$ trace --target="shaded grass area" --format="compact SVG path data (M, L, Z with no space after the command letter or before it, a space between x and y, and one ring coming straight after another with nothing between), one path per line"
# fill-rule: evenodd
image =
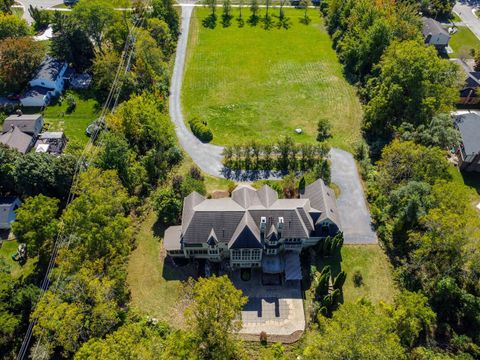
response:
M12 259L12 255L16 253L18 248L18 242L14 240L8 240L2 242L0 246L0 267L6 266L12 277L12 278L17 279L23 276L24 278L28 276L33 272L35 268L36 258L27 259L26 263L22 265L19 262Z
M298 142L315 142L317 121L323 116L332 123L333 137L330 141L331 145L350 150L360 136L360 126L362 110L354 88L347 83L342 74L342 68L332 47L331 41L324 29L322 20L317 10L309 10L311 22L308 26L300 23L303 16L303 10L289 9L284 10L292 23L288 30L275 27L265 31L260 22L257 26L246 25L240 29L234 19L230 27L222 27L220 13L215 29L204 28L201 23L209 14L208 9L196 8L192 18L182 97L182 104L187 120L196 117L207 122L214 135L213 144L232 145L256 140L263 143L272 143L282 135L290 135ZM244 20L250 15L248 9L243 8ZM295 128L301 128L304 134L296 135ZM233 16L238 17L238 8L233 8ZM271 14L276 14L279 10L271 10ZM261 8L260 17L265 10Z
M129 260L127 282L131 292L131 305L143 314L162 320L166 321L176 327L181 325L181 314L183 309L180 305L182 293L182 288L181 280L184 280L181 273L182 269L178 270L164 264L165 253L159 236L155 235L154 231L156 223L156 215L152 212L150 212L140 226L136 239L137 248L132 252Z
M474 58L470 50L478 50L480 47L480 41L467 26L460 26L455 34L451 35L451 40L450 38L449 44L453 51L453 53L449 54L449 58L456 58L461 57Z
M363 297L368 299L374 303L381 301L391 304L397 291L394 282L392 271L393 269L388 258L379 245L344 245L341 251L341 255L337 255L329 258L319 259L317 263L317 269L321 270L325 265L330 265L332 270L332 275L335 276L342 270L346 272L347 278L343 290L344 302L354 302L358 299ZM363 278L362 286L356 287L353 281L353 273L358 270Z
M75 140L84 146L89 140L85 133L87 126L97 118L100 112L100 108L96 100L90 97L80 93L72 91L67 91L64 96L72 95L75 99L77 105L75 109L72 113L68 114L67 109L68 105L64 99L62 103L58 102L47 107L44 112L44 119L49 131L64 131L69 140Z

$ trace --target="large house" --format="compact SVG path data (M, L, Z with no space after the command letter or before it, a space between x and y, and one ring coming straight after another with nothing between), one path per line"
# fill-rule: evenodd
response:
M450 36L447 30L445 30L439 22L431 18L422 17L422 32L425 43L429 45L435 46L438 51L445 51L445 49L448 45L450 38Z
M29 82L29 86L23 95L20 100L22 106L29 107L42 107L47 106L52 98L58 96L64 91L65 81L64 77L68 67L67 63L55 59L47 56L40 66L34 78Z
M164 243L167 254L174 258L207 259L213 262L219 262L225 260L230 268L261 268L264 273L285 273L286 280L297 280L301 279L299 253L303 248L314 245L320 240L338 233L340 228L338 212L334 192L324 184L323 180L318 180L305 188L299 199L279 199L277 193L269 185L257 190L247 185L241 185L234 190L231 198L207 199L195 191L184 199L182 218L182 225L169 227L165 232Z
M459 131L462 139L461 144L457 147L456 152L459 168L463 171L473 171L480 172L480 116L477 114L472 112L459 115L456 116L455 125Z

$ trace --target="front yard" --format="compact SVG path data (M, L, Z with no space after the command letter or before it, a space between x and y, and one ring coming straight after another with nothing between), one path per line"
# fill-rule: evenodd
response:
M451 35L451 38L449 44L453 51L453 53L449 54L449 58L473 58L472 51L470 50L479 51L480 49L480 41L467 26L459 26L456 33Z
M265 31L260 21L255 27L245 23L244 27L239 27L235 19L238 15L238 8L233 8L231 27L222 27L220 15L214 29L204 27L201 22L210 14L207 9L196 7L192 16L182 95L182 104L186 120L197 118L207 122L213 132L213 143L224 145L242 144L254 140L264 143L274 143L281 135L290 135L298 142L315 142L317 123L321 116L327 118L332 125L333 135L330 144L350 151L359 138L362 109L354 88L344 79L341 66L332 47L332 43L323 26L323 21L317 10L308 10L312 21L307 25L302 24L303 10L286 9L285 13L291 19L290 29L280 29L275 26ZM245 21L251 14L246 6L242 11ZM295 128L301 128L304 133L300 135L295 134ZM272 9L271 14L276 16L279 9ZM260 9L259 16L264 17L264 9Z

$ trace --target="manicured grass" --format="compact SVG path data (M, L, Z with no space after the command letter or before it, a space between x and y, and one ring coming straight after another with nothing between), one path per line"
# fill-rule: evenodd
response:
M165 255L160 238L153 233L153 229L156 221L156 216L153 212L149 214L141 225L136 239L137 247L131 254L128 266L128 273L127 282L131 291L131 305L143 314L163 320L178 326L182 318L182 309L180 305L181 292L182 288L181 282L175 271L170 267L166 267L163 260Z
M16 279L22 276L25 277L29 275L33 271L35 266L36 260L35 258L31 259L27 259L26 263L22 265L18 262L12 259L12 255L16 253L18 248L18 242L13 240L9 240L7 241L3 241L0 247L0 262L4 262L7 266L13 278Z
M324 265L330 265L334 276L341 270L345 271L347 275L347 279L343 288L344 302L353 302L360 298L364 297L375 303L383 301L391 304L397 291L394 282L392 274L392 267L387 257L381 248L377 245L343 245L341 252L341 257L337 256L319 261L317 269L321 270ZM356 270L360 271L363 278L363 284L358 287L354 286L353 275Z
M300 24L303 10L287 9L286 14L291 20L291 27L287 30L275 27L265 31L261 23L253 27L247 24L240 29L234 19L228 28L222 27L220 10L216 28L212 30L202 26L202 21L209 13L207 9L195 8L192 19L182 97L182 104L187 120L196 117L207 121L214 134L213 144L231 145L255 140L265 143L276 142L281 135L291 135L297 142L315 142L316 126L319 118L324 117L330 120L333 130L332 145L351 150L360 135L360 126L362 110L354 89L345 80L330 39L324 28L318 10L308 10L312 22L308 25ZM302 128L305 134L297 135L293 131L297 128ZM245 7L243 12L245 20L250 14ZM238 8L233 8L233 16L238 16ZM276 14L279 10L272 10L270 14ZM259 14L263 16L263 8Z
M99 106L95 99L82 97L76 92L69 91L64 95L64 99L69 94L73 95L76 101L77 105L74 111L70 114L66 114L67 106L67 102L64 100L61 104L59 103L49 106L45 109L44 114L45 121L50 131L65 131L66 136L71 140L74 140L84 145L90 140L85 134L86 127L98 117L100 112Z
M465 26L460 26L462 27L458 27L458 31L454 34L451 37L449 44L453 51L454 52L448 55L452 58L457 58L462 56L466 56L468 58L472 58L470 51L472 49L476 50L480 48L480 40L473 34L469 28Z

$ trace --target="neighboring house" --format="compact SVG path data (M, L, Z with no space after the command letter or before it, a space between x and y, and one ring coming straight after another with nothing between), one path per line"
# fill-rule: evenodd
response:
M12 126L10 130L0 135L0 143L18 151L23 154L27 153L31 148L34 142L33 137L23 132L16 126Z
M11 223L15 221L16 217L15 211L20 207L21 203L18 197L9 196L7 197L0 197L0 230L6 230L10 229Z
M207 199L194 191L184 199L182 226L172 226L165 231L164 245L168 255L174 257L207 259L214 262L226 261L230 268L261 268L263 272L272 274L285 273L285 280L300 280L301 276L299 254L302 248L314 245L320 240L338 233L340 227L334 192L324 184L323 180L318 180L307 187L299 199L279 199L277 193L267 185L258 190L246 185L239 186L233 192L231 198Z
M35 151L38 152L48 153L54 155L60 155L63 151L67 143L67 139L64 132L45 132L41 134L35 145Z
M445 49L448 45L450 38L448 31L443 28L439 22L431 18L422 17L422 33L426 44L434 46L440 51L445 51Z
M480 72L469 72L466 80L463 87L460 90L460 99L458 103L467 105L478 104L480 101L480 97L478 91L480 84Z
M42 129L44 124L44 120L42 114L26 115L21 114L19 115L15 114L17 115L12 115L6 118L3 124L3 131L6 132L10 130L12 126L16 127L23 132L36 138L40 133Z
M473 171L480 172L480 116L475 113L465 113L467 114L458 115L455 120L455 125L461 134L462 142L456 149L456 154L458 158L458 164L460 169L464 171Z
M47 56L40 66L34 78L29 82L29 86L20 100L22 105L28 107L32 106L37 107L43 107L49 104L52 97L58 96L63 92L65 84L65 75L68 67L67 63L55 59L49 56Z

